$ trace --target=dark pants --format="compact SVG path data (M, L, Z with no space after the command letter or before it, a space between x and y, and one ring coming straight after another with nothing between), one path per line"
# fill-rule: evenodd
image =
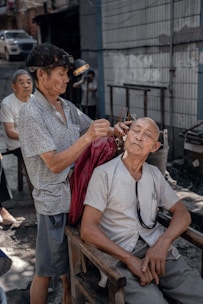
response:
M22 159L23 159L22 152L21 153L21 148L18 148L14 150L9 151L11 152L16 156Z
M169 304L169 302L163 297L166 296L171 299L176 303L187 304L203 304L203 281L198 271L194 270L187 265L183 257L181 257L177 260L170 260L170 259L166 261L166 270L164 275L160 276L160 282L159 286L152 282L144 287L140 285L138 277L134 275L128 270L126 266L119 262L118 266L119 270L123 273L126 278L127 282L126 286L124 287L125 293L125 303L128 304L142 304L146 303L155 304ZM134 250L133 253L134 255L140 258L144 257L148 246L144 246Z
M1 159L0 161L0 207L1 209L2 205L1 203L8 200L12 198L12 195L10 190L7 184L6 176L4 170Z

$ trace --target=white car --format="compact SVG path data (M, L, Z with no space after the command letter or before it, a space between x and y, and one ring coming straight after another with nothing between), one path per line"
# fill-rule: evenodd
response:
M23 30L19 30L15 29L17 30L0 30L0 56L6 58L7 62L8 61L13 57L17 57L26 58L29 53L36 44L37 46L37 40L36 40L26 32Z

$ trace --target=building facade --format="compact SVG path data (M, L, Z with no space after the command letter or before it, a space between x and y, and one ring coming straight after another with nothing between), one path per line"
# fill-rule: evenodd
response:
M37 36L39 42L50 41L71 52L76 58L80 57L86 60L95 71L98 84L98 116L110 118L115 122L122 116L123 109L127 107L130 114L138 116L149 115L162 127L168 129L170 148L170 154L175 158L183 155L184 140L179 134L184 130L192 127L203 120L203 0L78 0L49 0L45 1L11 0L0 0L0 28L4 28L5 15L7 14L7 28L23 28L36 38ZM7 6L7 12L1 13L5 2ZM125 84L131 85L127 90ZM12 11L16 12L12 19Z
M94 0L88 1L89 9L87 7L87 1L80 0L81 36L81 48L83 57L88 58L92 54L97 60L98 75L100 87L100 106L102 114L111 116L110 91L109 84L122 86L127 83L136 86L149 86L147 93L147 106L144 97L144 91L130 89L128 99L129 112L141 116L146 114L154 119L160 125L168 129L170 146L170 150L176 158L183 153L183 141L178 134L183 130L190 128L203 119L203 55L202 51L203 41L203 29L202 25L203 1L199 0L192 1L188 0L115 0ZM121 88L113 88L113 113L118 118L122 108L126 106L126 90ZM94 17L87 22L88 17L92 17L87 13L95 10L96 22ZM160 88L164 88L164 99L160 103ZM91 31L95 23L95 30ZM90 31L92 35L87 36Z

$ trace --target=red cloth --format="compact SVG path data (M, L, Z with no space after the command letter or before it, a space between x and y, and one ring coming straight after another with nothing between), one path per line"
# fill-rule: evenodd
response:
M88 184L94 168L112 159L116 155L117 149L117 145L115 139L112 137L104 137L106 138L101 138L91 143L83 152L75 162L74 170L70 178L71 195L71 199L70 210L68 216L68 222L72 225L76 225L80 221L83 211L83 205Z

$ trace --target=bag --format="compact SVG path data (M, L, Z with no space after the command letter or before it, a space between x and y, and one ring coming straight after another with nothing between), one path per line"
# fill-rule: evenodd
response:
M115 138L111 137L103 137L105 138L100 138L89 145L78 158L75 162L74 169L72 174L69 180L70 184L71 192L71 199L70 210L68 216L68 223L72 225L76 225L81 219L84 207L83 205L88 184L94 168L110 160L116 156L117 151L118 147Z
M2 163L2 161L0 161L0 203L11 199L12 198L12 194L11 191L8 186L6 177Z

